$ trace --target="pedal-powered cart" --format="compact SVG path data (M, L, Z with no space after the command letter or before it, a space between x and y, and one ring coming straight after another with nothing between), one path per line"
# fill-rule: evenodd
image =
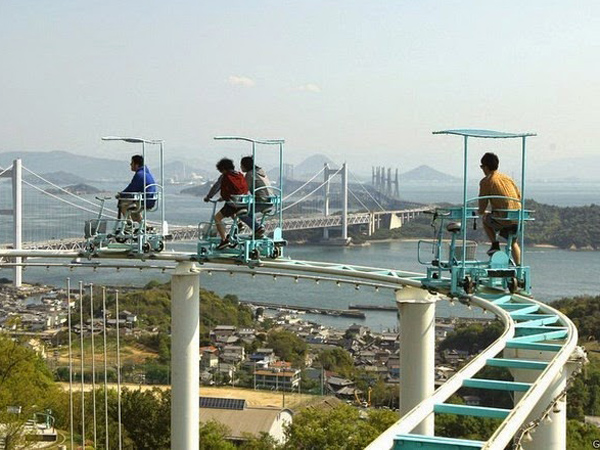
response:
M218 140L237 140L250 142L252 146L252 159L257 167L257 146L276 146L278 150L279 174L278 185L257 187L256 170L253 170L254 175L250 189L255 194L233 195L230 204L238 210L231 223L227 226L229 246L222 249L217 249L221 239L216 235L214 218L217 210L218 201L211 200L213 207L210 222L199 223L199 240L197 246L198 257L200 261L221 257L234 258L243 263L269 258L275 259L283 256L283 249L287 244L282 235L283 220L282 216L283 148L284 140L259 140L242 137L233 137L225 136L214 138ZM265 226L268 218L273 218L275 223L272 231L261 236L257 233L257 229ZM240 219L245 216L253 217L251 230L247 229ZM256 201L256 193L263 189L268 189L270 195L264 196L263 201ZM259 227L255 227L258 220Z
M525 209L525 200L526 137L536 136L532 133L510 133L485 130L459 129L433 132L433 134L449 134L463 137L464 166L463 171L463 199L462 206L443 208L437 208L430 212L433 216L432 224L436 230L434 240L421 240L418 244L419 262L428 266L426 278L422 282L427 289L443 292L450 296L465 300L482 287L499 287L514 292L529 294L531 289L530 268L523 264L525 222L532 220L532 211ZM468 166L468 148L469 138L500 139L521 139L521 199L498 196L467 198ZM477 242L468 239L468 229L477 227L479 201L488 199L499 198L520 202L520 209L495 210L502 212L504 217L495 219L507 221L507 227L503 229L501 234L507 241L505 249L494 253L487 260L479 261L476 256ZM512 253L512 243L516 241L521 249L521 261L516 265ZM426 260L424 256L426 246L432 246L433 260Z
M148 162L146 149L149 145L158 147L159 182L150 183L146 182L146 171L144 171L144 192L122 192L117 195L118 199L126 202L130 205L124 217L118 216L117 219L107 218L104 213L105 202L114 197L96 197L101 203L98 217L85 222L85 235L86 241L84 255L89 258L101 252L124 252L132 254L142 254L162 251L165 246L165 239L168 232L167 223L165 219L164 184L164 148L162 140L150 140L138 138L114 137L102 137L106 141L122 141L142 145L142 156L146 166ZM149 212L153 212L160 209L160 223L150 223L147 216ZM132 215L138 215L142 219L138 221L132 219Z

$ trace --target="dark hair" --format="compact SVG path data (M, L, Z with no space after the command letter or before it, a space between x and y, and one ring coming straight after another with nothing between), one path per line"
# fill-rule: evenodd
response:
M493 153L489 152L486 152L481 159L481 165L486 166L487 166L489 170L494 171L498 169L499 163L499 159L497 155Z
M253 159L253 157L249 156L244 156L240 161L240 166L249 170L252 170L254 166Z
M144 159L142 155L134 155L133 157L132 155L131 162L133 163L137 166L139 167L143 167L144 165Z
M234 162L230 159L226 158L223 158L218 162L216 166L217 170L222 171L231 171L235 170Z

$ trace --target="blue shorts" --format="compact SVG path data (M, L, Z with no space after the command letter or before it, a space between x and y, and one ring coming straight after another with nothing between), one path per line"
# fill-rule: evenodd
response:
M516 234L518 230L518 225L512 221L505 220L499 219L495 217L490 214L486 214L483 218L483 223L491 228L495 231L499 233L503 238L507 239L510 234Z

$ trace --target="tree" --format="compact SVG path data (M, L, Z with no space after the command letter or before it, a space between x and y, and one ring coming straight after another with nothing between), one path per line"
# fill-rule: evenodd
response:
M307 344L296 335L288 331L279 331L275 330L270 332L267 339L267 345L274 350L274 353L283 360L292 362L295 367L304 367L307 348Z
M276 450L280 447L277 441L266 432L261 432L259 436L255 436L244 432L243 436L245 439L244 443L239 447L243 450Z
M156 388L146 391L124 389L122 396L122 422L130 437L135 443L137 449L149 449L170 448L170 426L171 392L167 390L162 390Z
M355 372L354 361L352 355L344 349L339 347L333 347L335 348L322 350L317 356L317 360L324 369L327 370L336 372L345 377L352 378Z
M50 408L58 394L58 390L52 379L51 374L37 353L4 335L0 334L0 423L6 424L3 433L6 438L6 448L11 449L18 445L22 437L22 428L26 421L31 418L34 413Z
M397 415L391 411L383 410L375 410L370 412L366 418L361 418L359 410L347 405L341 405L333 409L327 410L308 408L295 415L293 423L288 426L286 432L287 440L284 449L302 450L317 449L345 450L362 449L366 446L387 428L397 421Z
M575 450L592 448L592 442L600 440L600 429L597 427L589 424L585 424L575 420L569 420L567 423L567 450Z
M494 342L502 333L504 329L504 325L497 320L487 325L483 325L479 323L470 323L460 325L441 342L440 346L440 350L449 349L465 350L472 354L476 353L481 350L486 348Z
M212 420L205 423L200 426L200 450L211 450L215 449L224 450L234 450L236 447L231 443L224 438L229 434L230 431L227 426L218 422Z

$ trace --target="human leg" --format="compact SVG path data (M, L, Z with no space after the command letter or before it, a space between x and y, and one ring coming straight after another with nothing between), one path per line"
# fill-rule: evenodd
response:
M142 218L140 206L140 201L124 200L118 200L118 207L119 211L118 218L130 219L136 222L141 222Z
M224 218L222 211L218 211L215 215L215 225L218 233L222 241L226 241L226 235L224 226L222 222L223 216Z
M259 238L259 239L263 237L265 233L265 231L264 227L260 225L260 224L257 220L253 220L252 214L248 214L250 215L239 216L239 218L250 230L254 229L255 235L255 238ZM254 224L254 228L253 227Z
M500 246L499 242L497 238L497 223L490 214L485 214L482 220L484 230L490 241L491 245L490 249L486 253L491 256L495 252L500 250Z
M514 261L516 265L520 265L521 257L521 250L519 245L517 239L513 239L512 245L511 246L512 256Z

